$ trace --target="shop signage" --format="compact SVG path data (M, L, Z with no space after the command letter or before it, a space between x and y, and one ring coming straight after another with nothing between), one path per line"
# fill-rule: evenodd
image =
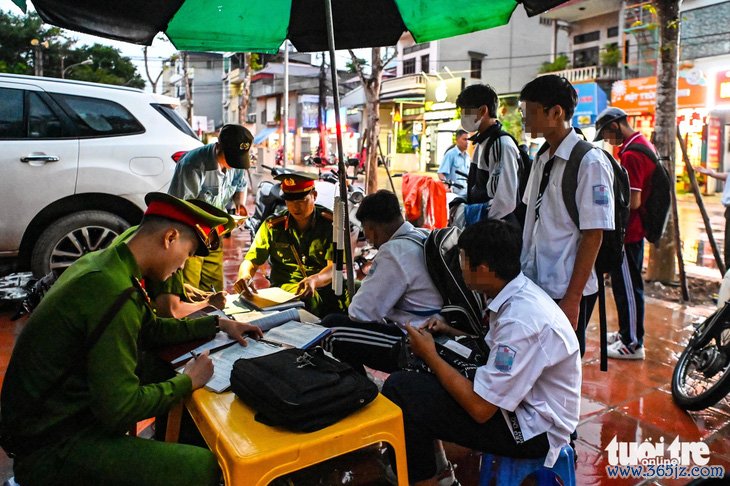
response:
M718 118L712 117L708 117L707 136L707 167L715 169L719 169L720 164L721 142L721 137L722 123Z
M655 112L656 106L656 76L615 81L611 91L611 105L622 109L630 114L651 114ZM704 107L706 103L706 85L704 77L699 70L680 70L678 79L677 92L677 108L689 108Z
M573 85L577 93L578 99L578 103L575 110L572 122L573 126L584 127L594 124L597 116L607 105L607 97L604 91L599 87L597 83L578 83Z
M464 82L464 78L437 79L429 77L426 85L425 98L425 111L433 111L453 109L456 107L455 103L459 93L463 90Z
M717 73L716 76L715 103L718 104L730 104L730 70L724 70Z

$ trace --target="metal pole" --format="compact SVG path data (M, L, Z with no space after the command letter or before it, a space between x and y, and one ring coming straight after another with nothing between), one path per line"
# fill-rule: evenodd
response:
M285 39L284 44L284 113L283 111L284 124L282 150L282 161L283 167L286 167L288 150L288 129L289 107L289 52L288 45L289 41Z
M331 0L324 0L326 9L325 14L327 26L329 52L334 106L336 126L336 131L338 155L338 166L340 190L340 194L344 207L344 215L345 251L347 275L347 286L350 297L354 296L354 277L352 253L352 249L349 232L350 224L349 220L347 190L347 175L344 161L340 115L340 105L336 63L335 54L335 43Z

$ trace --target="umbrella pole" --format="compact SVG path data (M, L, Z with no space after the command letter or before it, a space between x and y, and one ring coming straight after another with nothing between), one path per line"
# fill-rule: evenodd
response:
M338 156L338 168L341 200L344 204L343 212L344 222L344 244L347 276L347 287L350 297L354 296L354 275L352 253L352 248L349 231L350 226L348 205L347 188L347 175L344 160L340 114L340 108L339 91L335 53L335 47L334 32L331 0L324 0L325 4L325 14L327 30L334 105Z

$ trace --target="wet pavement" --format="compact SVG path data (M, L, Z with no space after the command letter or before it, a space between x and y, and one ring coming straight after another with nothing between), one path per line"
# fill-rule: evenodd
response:
M712 309L705 306L689 306L648 299L646 311L646 359L642 361L609 361L608 373L599 370L598 313L596 308L588 332L587 351L584 359L581 416L578 430L576 472L578 485L623 484L672 485L686 484L690 479L608 479L606 468L610 456L606 450L613 439L625 442L671 443L677 437L684 442L704 442L710 449L709 465L719 465L730 471L730 399L726 398L714 407L695 413L686 413L672 402L670 383L673 368L692 331L692 324L710 314ZM281 484L314 485L386 485L381 465L382 451L374 447L335 459L277 482ZM479 453L446 443L447 454L456 467L456 477L466 486L478 484ZM225 240L225 274L228 288L232 285L240 262L251 240L247 230L236 230L233 236ZM16 337L25 321L9 321L14 309L0 308L0 381L3 376ZM683 217L681 227L696 227L701 224L690 204ZM12 462L0 452L0 480L12 476ZM609 331L617 329L615 309L609 289L607 302ZM712 223L719 231L722 217L721 208L711 205ZM702 231L688 231L683 241L703 241ZM716 270L712 278L720 277Z

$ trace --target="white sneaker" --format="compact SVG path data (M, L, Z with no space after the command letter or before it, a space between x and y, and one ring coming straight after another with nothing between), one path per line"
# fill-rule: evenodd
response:
M609 346L614 344L616 342L620 341L620 332L616 331L617 332L611 332L607 334L607 343Z
M619 340L608 346L607 353L608 358L631 360L641 360L645 359L645 351L643 346L636 349L632 350L621 341Z

